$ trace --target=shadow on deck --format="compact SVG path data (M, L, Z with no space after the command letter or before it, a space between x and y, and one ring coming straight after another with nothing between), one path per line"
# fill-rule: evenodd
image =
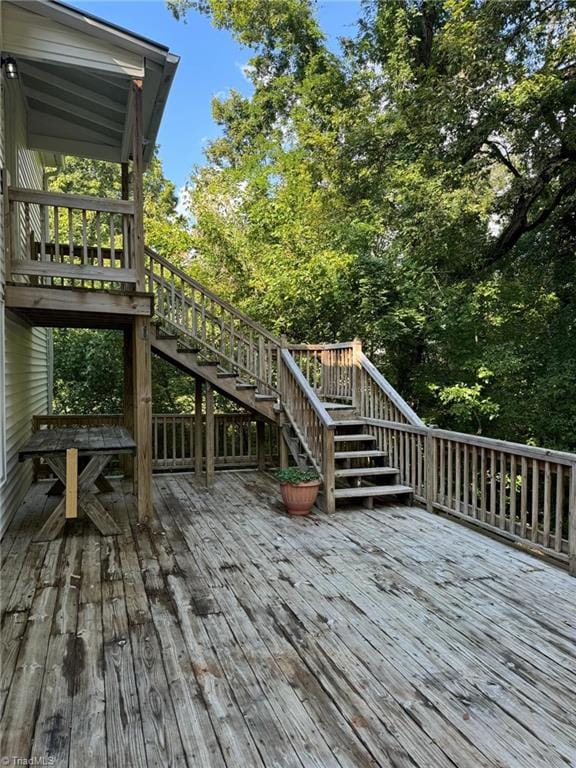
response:
M61 539L46 544L31 541L53 503L43 482L33 488L3 542L2 595L4 607L0 701L3 711L0 759L32 758L54 766L171 766L249 768L255 766L344 767L376 766L449 768L576 766L575 584L567 574L528 555L417 508L387 505L369 511L360 507L293 520L280 512L275 484L255 471L218 473L214 491L199 488L184 475L155 477L155 500L163 529L153 533L137 525L133 499L127 490L108 498L124 533L118 537L103 537L82 521L72 525Z

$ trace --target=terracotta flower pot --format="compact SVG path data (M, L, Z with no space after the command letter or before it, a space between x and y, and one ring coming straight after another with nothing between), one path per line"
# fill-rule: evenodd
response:
M290 515L305 515L309 513L316 500L321 482L318 479L297 484L285 483L281 483L281 492L283 501Z

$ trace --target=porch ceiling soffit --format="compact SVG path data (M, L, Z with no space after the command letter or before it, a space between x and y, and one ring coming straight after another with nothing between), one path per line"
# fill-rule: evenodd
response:
M75 155L116 162L128 161L131 150L130 134L133 117L130 84L131 79L143 79L143 120L145 128L145 163L150 159L165 103L179 58L171 54L164 48L138 38L131 38L127 32L111 28L59 3L48 3L41 0L30 0L24 8L11 2L3 3L4 51L16 58L20 74L20 85L27 109L28 127L28 146L35 150ZM76 28L82 25L88 29L88 33ZM119 39L120 45L109 41Z

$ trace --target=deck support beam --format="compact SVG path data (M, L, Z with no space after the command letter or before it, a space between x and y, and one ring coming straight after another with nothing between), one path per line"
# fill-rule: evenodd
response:
M334 431L328 427L324 427L323 442L323 465L322 469L323 479L324 501L324 511L328 513L334 513L336 508L335 489L335 450Z
M281 412L280 419L278 437L279 459L280 469L287 469L289 465L289 450L285 433L285 426L287 423L287 418L285 414Z
M362 397L361 386L361 365L362 343L358 337L353 340L352 355L352 404L359 414L361 410Z
M152 493L152 397L151 374L150 323L147 318L139 317L134 319L132 331L134 424L134 437L137 445L136 462L136 489L138 509L138 518L140 523L150 523L154 517Z
M206 483L207 487L212 487L214 483L215 459L214 422L214 391L212 385L206 381L205 387L206 399L206 428L205 426Z
M133 80L131 84L131 95L134 111L132 157L132 186L134 206L134 266L136 273L136 291L145 291L145 248L143 210L144 205L143 192L143 134L142 80Z
M134 438L134 381L133 358L132 329L125 329L123 341L123 368L124 372L123 389L123 422L125 427ZM123 454L120 459L121 468L126 477L134 477L134 458L129 454Z
M194 455L195 476L198 481L202 475L203 471L203 409L202 380L198 377L195 378L194 421L194 444L195 446Z
M257 458L258 467L259 471L264 471L266 466L266 449L265 438L266 434L265 427L265 423L261 420L257 420L256 425Z

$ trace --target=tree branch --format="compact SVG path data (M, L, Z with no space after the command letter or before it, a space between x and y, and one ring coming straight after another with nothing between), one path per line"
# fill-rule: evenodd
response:
M516 178L522 178L522 176L513 164L508 153L499 143L487 139L486 143L490 148L491 153L496 156L497 159L505 165Z
M528 215L532 207L538 200L554 174L552 168L548 168L536 182L530 195L521 195L516 202L515 206L508 224L497 239L484 261L483 267L492 266L500 260L519 240L524 234L533 230L542 225L558 207L566 197L576 192L576 175L572 175L570 179L561 186L548 204L542 208L538 214L532 221L528 221Z

